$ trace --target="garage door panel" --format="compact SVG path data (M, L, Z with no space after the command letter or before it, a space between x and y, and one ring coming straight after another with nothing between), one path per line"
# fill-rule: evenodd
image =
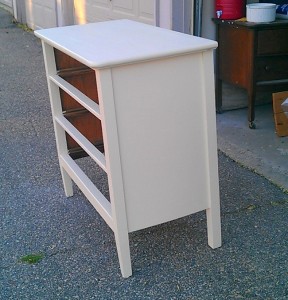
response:
M56 17L55 8L52 8L48 6L44 6L40 4L36 3L35 3L34 7L35 21L36 26L40 26L41 28L56 27L57 25L57 21Z
M75 24L83 24L91 22L95 22L108 20L110 17L110 13L111 5L110 0L74 0L74 12Z
M74 6L75 24L82 24L90 22L95 22L108 20L115 19L122 19L124 18L138 21L150 24L154 24L154 4L155 0L92 0L74 0Z
M151 24L154 24L154 5L154 0L139 0L138 16L140 21Z
M135 2L137 1L131 0L113 0L112 3L112 9L114 13L118 13L134 15L135 13Z
M57 25L57 13L56 0L25 0L26 13L27 25L33 29L56 27Z

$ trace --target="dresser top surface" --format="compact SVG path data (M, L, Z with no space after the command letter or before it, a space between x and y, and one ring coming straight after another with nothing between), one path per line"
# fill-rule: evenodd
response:
M41 39L46 43L56 48L92 68L105 68L117 65L132 63L155 59L180 55L217 48L217 42L149 25L129 20L114 20L110 21L102 22L45 29L35 31L35 35Z

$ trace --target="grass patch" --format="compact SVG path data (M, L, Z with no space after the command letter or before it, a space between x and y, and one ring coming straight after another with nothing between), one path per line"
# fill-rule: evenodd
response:
M285 201L272 201L269 203L273 206L282 206L287 204L288 202L287 200L283 200Z
M22 29L23 30L27 32L32 32L33 30L26 24L21 23L14 19L13 21L14 25L15 23L17 27Z
M252 211L256 209L257 207L258 206L252 204L248 206L245 208L249 211Z
M33 31L30 27L29 28L27 24L17 23L17 27L18 27L27 32L32 32Z
M20 262L30 264L34 264L38 263L44 258L44 254L40 253L36 254L31 254L24 256L23 255L20 259Z

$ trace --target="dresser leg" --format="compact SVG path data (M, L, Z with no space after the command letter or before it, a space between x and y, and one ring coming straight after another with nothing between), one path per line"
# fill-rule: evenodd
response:
M66 197L70 197L73 196L73 186L72 181L70 177L64 169L62 166L60 169L61 171L62 179L65 193Z
M132 267L130 253L129 238L128 234L129 233L124 230L120 231L122 230L116 229L115 234L115 238L118 256L121 272L122 276L125 278L131 277L132 273Z
M251 129L256 129L256 123L255 125L254 121L250 121L252 122L249 121L249 127Z
M220 247L222 245L221 230L220 207L219 209L218 205L217 207L213 207L206 210L207 224L208 241L208 245L213 249Z
M256 126L254 122L255 118L255 93L254 89L250 89L252 90L248 91L248 120L249 128L252 129L256 129Z

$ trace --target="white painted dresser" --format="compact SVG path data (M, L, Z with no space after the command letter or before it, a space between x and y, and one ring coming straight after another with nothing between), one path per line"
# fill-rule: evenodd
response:
M66 196L72 196L73 192L71 179L76 183L99 213L114 232L122 275L128 278L132 273L128 233L205 210L207 214L208 244L213 248L219 247L221 243L218 167L215 110L213 51L217 46L216 42L128 20L117 20L90 24L40 30L35 33L42 41L60 165ZM109 202L80 168L70 150L71 138L84 151L107 173L110 197ZM66 108L65 97L73 100L77 105ZM97 121L87 123L84 111ZM73 117L73 113L81 113L78 124ZM98 132L95 138L84 130ZM103 139L104 150L100 151L99 141ZM93 91L86 92L85 84L88 89Z

